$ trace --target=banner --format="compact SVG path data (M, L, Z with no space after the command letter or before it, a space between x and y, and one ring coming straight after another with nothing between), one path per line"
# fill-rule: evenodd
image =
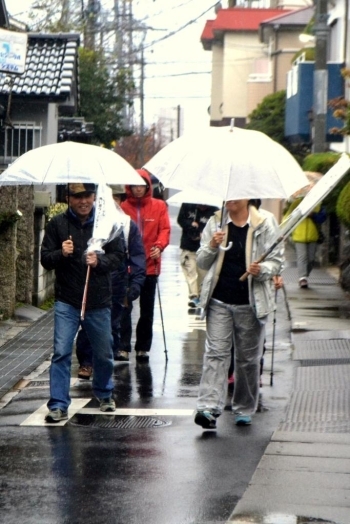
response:
M0 71L15 74L23 74L25 70L25 66L27 49L27 33L12 32L0 28Z

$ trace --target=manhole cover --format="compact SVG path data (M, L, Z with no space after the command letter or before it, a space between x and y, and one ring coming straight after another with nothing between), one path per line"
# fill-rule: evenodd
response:
M71 418L68 425L79 426L114 429L128 429L151 428L165 427L171 425L171 422L163 420L158 418L145 416L128 416L98 415L80 414L78 413Z

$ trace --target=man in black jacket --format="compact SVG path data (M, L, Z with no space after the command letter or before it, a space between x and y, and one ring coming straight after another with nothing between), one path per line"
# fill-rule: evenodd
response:
M180 242L181 253L180 258L181 266L188 286L189 294L189 298L188 307L198 307L200 291L205 272L197 267L196 260L196 253L200 246L200 242L201 234L210 217L219 209L213 206L185 203L181 206L177 221L182 229L182 234Z
M94 374L92 387L94 394L100 403L100 410L106 412L115 410L115 403L112 397L113 385L113 362L111 324L111 271L116 270L124 259L124 254L121 239L118 237L104 246L104 253L86 252L88 242L93 236L95 188L94 184L78 184L69 184L67 198L69 206L67 211L51 219L47 226L41 248L41 263L46 270L55 270L55 303L54 350L50 370L50 399L48 403L49 412L44 419L51 424L68 418L70 379L73 342L80 324L84 327L93 348L93 358ZM80 318L87 271L89 265L90 271L84 319Z

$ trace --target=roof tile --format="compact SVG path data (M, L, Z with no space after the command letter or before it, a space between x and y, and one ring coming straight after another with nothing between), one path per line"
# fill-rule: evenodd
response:
M70 90L76 73L77 65L77 57L79 42L79 35L74 33L46 34L28 34L28 44L25 71L22 75L12 75L14 82L12 92L14 95L29 96L44 96L65 97L70 94ZM0 94L7 94L9 91L9 75L0 73Z

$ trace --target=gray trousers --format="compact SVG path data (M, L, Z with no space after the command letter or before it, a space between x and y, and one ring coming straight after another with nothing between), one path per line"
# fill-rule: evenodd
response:
M304 242L295 242L295 246L297 258L297 262L298 274L299 279L303 278L307 278L311 272L314 266L317 246L317 242L302 243Z
M226 403L228 370L230 365L232 341L235 349L234 354L235 383L231 410L248 415L255 413L258 404L259 394L260 359L262 355L263 345L263 339L265 332L264 326L267 316L262 319L258 319L250 305L228 305L211 298L208 308L207 317L207 335L203 360L203 368L197 403L197 411L209 410L219 416L222 412Z

